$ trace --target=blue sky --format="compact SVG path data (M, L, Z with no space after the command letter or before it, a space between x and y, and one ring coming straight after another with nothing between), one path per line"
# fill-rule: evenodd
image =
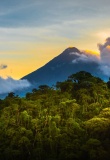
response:
M97 43L104 43L106 38L110 36L110 22L109 18L110 12L110 0L49 0L0 0L0 65L5 65L8 67L0 71L0 76L11 76L14 78L18 79L27 74L40 67L59 54L66 48L70 46L75 46L82 50L91 50L99 52L98 50Z

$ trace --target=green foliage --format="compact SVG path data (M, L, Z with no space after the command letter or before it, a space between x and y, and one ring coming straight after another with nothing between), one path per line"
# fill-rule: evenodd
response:
M110 96L109 83L103 82L100 78L92 76L90 73L83 71L72 75L64 82L57 82L56 89L50 87L46 85L41 85L38 89L34 88L31 93L27 93L25 98L21 98L15 95L13 92L8 94L8 95L4 100L0 100L0 159L3 160L19 160L19 159L23 160L27 159L28 160L78 160L82 159L89 160L108 160L110 155Z

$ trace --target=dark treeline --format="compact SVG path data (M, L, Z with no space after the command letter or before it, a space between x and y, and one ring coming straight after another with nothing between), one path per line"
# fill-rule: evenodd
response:
M92 76L89 72L82 71L68 77L67 81L61 82L57 82L55 87L50 87L46 85L42 85L37 89L33 89L31 93L27 93L25 98L21 98L17 96L13 93L9 93L7 97L3 100L0 100L0 160L82 160L80 159L89 160L110 160L110 80L106 84L104 81L97 77Z

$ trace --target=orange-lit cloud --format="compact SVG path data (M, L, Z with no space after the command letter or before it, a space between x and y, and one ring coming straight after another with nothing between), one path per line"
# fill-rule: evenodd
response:
M85 53L89 54L93 54L94 55L99 56L99 53L95 51L87 50L85 50Z

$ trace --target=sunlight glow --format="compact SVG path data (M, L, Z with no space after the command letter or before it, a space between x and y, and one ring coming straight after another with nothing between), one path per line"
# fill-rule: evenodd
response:
M85 50L86 53L89 54L95 55L98 56L100 55L98 52L89 50Z

